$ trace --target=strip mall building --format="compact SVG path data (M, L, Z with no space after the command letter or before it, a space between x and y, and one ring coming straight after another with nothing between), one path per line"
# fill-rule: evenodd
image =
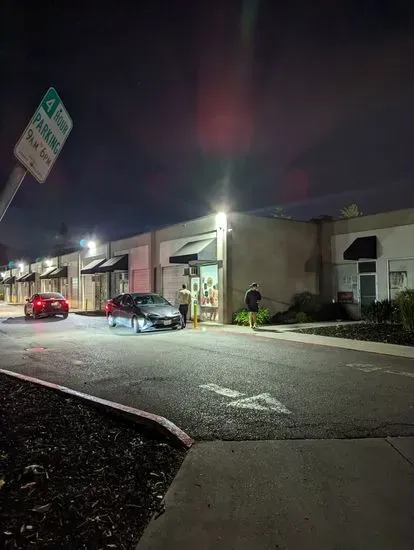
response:
M6 302L23 304L25 299L37 292L60 291L70 300L72 309L96 310L103 309L107 298L125 292L157 292L162 294L175 305L179 289L184 282L190 288L201 319L231 323L232 314L242 306L246 287L253 281L259 281L265 305L273 312L286 310L294 293L306 291L322 295L325 299L344 302L355 316L359 315L361 304L394 297L402 288L414 288L414 208L345 220L321 219L303 222L236 213L212 215L152 232L75 251L68 254L31 263L26 260L16 260L13 268L0 268L0 293Z

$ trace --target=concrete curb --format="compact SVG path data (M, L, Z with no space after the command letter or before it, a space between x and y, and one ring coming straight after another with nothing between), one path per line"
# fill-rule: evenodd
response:
M103 407L110 412L124 415L128 418L140 424L142 424L174 439L188 449L192 446L194 442L187 434L166 418L131 407L87 394L56 384L11 371L0 369L0 373L29 382L43 386L80 399L85 401L92 406Z

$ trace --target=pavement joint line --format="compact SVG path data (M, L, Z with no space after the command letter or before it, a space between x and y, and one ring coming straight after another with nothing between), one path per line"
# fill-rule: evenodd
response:
M35 384L43 386L81 399L93 405L100 405L108 409L121 413L125 413L129 416L138 420L145 424L157 429L172 436L188 449L192 446L194 442L190 436L173 423L164 417L104 399L77 391L57 384L4 369L0 369L0 374L2 374L16 378Z
M413 467L414 467L414 463L406 456L402 453L400 449L399 449L393 444L392 439L392 438L388 436L388 437L385 438L385 440L399 455Z

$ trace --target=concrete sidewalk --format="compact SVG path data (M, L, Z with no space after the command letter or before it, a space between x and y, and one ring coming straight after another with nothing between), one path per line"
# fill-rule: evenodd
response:
M300 333L296 332L292 329L292 325L270 326L260 327L254 331L248 327L233 325L218 325L199 323L199 329L204 330L214 330L237 334L244 334L253 336L300 343L318 345L372 353L409 358L414 358L414 347L391 344L348 339ZM328 324L313 324L313 326L333 326ZM299 327L302 328L307 328L306 324Z
M24 305L22 304L15 304L17 305L0 302L0 318L2 319L11 317L20 316L24 315Z
M164 514L151 521L136 550L273 550L277 549L292 550L412 550L414 546L414 438L391 438L385 439L342 440L305 440L230 442L206 442L196 444L190 451L166 496Z

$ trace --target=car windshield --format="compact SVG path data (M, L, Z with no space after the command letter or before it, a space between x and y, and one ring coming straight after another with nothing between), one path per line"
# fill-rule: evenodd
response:
M62 295L58 293L43 293L39 295L41 299L53 299L62 300L64 299L63 295Z
M156 305L169 305L169 303L162 297L158 295L152 294L146 294L148 295L141 294L137 294L139 295L134 295L134 301L136 305L143 305L147 306Z

